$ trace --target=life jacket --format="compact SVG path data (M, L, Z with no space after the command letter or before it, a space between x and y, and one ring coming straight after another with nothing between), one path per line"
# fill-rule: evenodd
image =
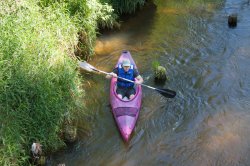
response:
M133 78L134 73L134 69L133 65L131 65L129 70L127 71L129 72L125 72L125 71L120 63L118 66L118 76L129 80L134 81L134 76ZM130 87L134 86L134 83L129 82L121 79L118 79L117 85L119 86L117 87Z

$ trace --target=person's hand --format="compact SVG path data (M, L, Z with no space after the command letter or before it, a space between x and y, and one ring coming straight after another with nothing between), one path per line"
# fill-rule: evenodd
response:
M117 74L112 72L108 74L113 77L117 77Z
M141 84L140 80L135 79L134 83L135 81L135 84L140 85Z
M110 74L109 72L106 76L106 78L110 79L110 78L114 77L118 77L116 76L118 75L112 72Z
M143 83L143 79L140 75L136 77L134 83L135 81L135 84L139 85Z

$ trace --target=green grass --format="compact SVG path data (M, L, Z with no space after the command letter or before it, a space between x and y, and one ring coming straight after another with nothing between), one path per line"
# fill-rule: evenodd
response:
M137 9L142 7L145 3L145 0L102 0L100 1L104 1L111 4L113 7L116 13L121 14L127 14L127 13L129 14L134 13Z
M114 10L111 6L104 2L102 3L98 0L73 0L75 1L69 0L40 0L38 4L43 8L50 6L54 6L58 7L59 6L65 10L64 12L69 14L70 17L78 28L79 36L79 42L77 46L76 54L86 59L90 59L94 53L94 49L98 28L110 28L119 27L119 23L116 21L118 17L114 12Z
M54 7L49 7L42 9L33 3L23 1L23 3L14 5L6 11L1 10L0 49L0 136L0 165L26 165L30 147L33 141L38 141L42 144L45 151L53 151L64 145L64 143L59 136L61 125L66 114L72 116L82 111L82 97L84 94L80 88L80 81L77 70L77 61L73 58L74 54L74 48L78 42L78 30L69 15L65 14L63 10L60 6ZM6 3L6 10L8 4Z

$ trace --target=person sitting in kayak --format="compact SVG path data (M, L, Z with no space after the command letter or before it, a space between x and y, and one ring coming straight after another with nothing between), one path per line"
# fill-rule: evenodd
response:
M129 99L133 99L135 95L136 91L135 93L134 83L136 84L140 84L143 83L143 79L139 74L138 70L134 68L135 67L131 64L129 59L124 59L122 63L123 64L119 64L118 67L114 68L113 72L111 72L108 76L107 74L107 78L116 77L118 76L129 80L133 81L135 82L133 83L129 82L118 78L117 84L117 88L116 92L119 98L121 99L126 96Z

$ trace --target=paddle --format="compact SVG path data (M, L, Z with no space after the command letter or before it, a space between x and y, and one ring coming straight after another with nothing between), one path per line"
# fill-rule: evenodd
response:
M168 98L174 98L176 96L176 92L168 89L164 89L156 88L143 84L139 84L141 85L148 88L155 90L164 96ZM107 75L111 75L110 73L96 69L96 68L89 64L85 61L83 62L79 62L79 64L81 68L86 70L90 72L95 71L95 72L99 72ZM134 81L130 80L117 76L117 78L130 82L135 83Z

